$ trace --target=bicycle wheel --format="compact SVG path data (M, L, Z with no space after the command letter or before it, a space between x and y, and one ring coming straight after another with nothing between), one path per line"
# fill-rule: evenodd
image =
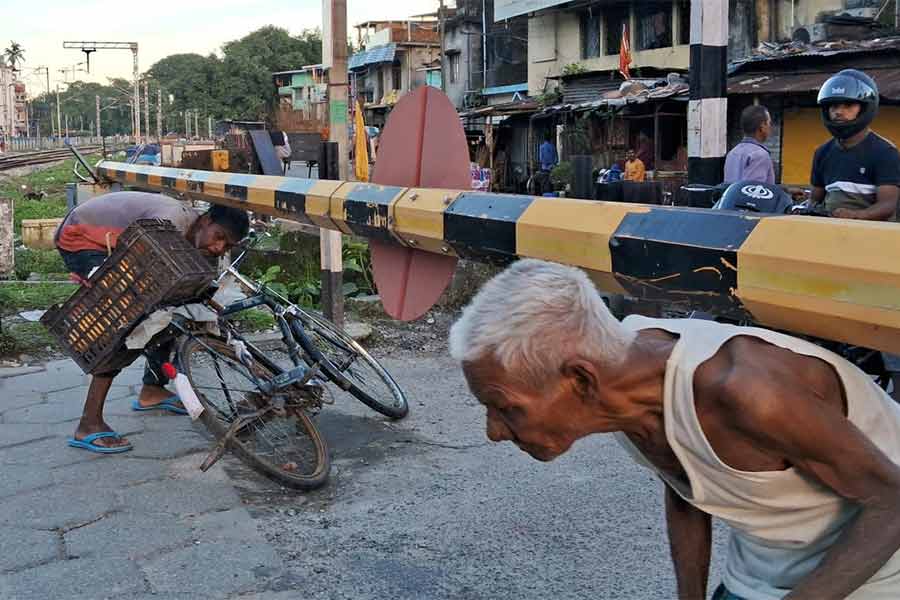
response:
M301 489L316 489L327 481L330 469L330 458L324 439L302 407L302 399L278 398L284 401L283 409L275 409L255 417L237 431L228 446L248 465L288 486ZM266 408L275 408L274 398L259 391L251 374L259 378L269 378L274 374L252 358L248 367L238 360L233 350L221 339L205 336L197 338L187 338L181 345L178 356L180 367L190 382L205 409L200 417L206 427L220 440L225 435L236 420Z
M315 362L321 362L324 373L334 383L374 410L393 419L401 419L408 414L408 402L402 390L380 363L350 336L325 319L297 308L294 317L302 324L302 331L296 331L299 343L305 352L304 359L311 365Z

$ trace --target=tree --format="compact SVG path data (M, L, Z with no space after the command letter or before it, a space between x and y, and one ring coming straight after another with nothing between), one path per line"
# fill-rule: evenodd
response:
M73 132L77 123L84 122L86 133L90 130L89 124L96 120L96 97L101 96L101 109L102 131L104 135L130 134L132 125L130 104L133 83L122 79L111 79L108 86L92 82L75 81L70 84L66 90L60 92L61 115L68 115L70 127ZM48 135L51 130L50 120L56 120L56 93L47 94L43 93L32 99L32 116L38 123L42 135Z
M296 36L291 36L286 30L272 26L266 26L240 39L229 42L223 45L221 59L215 55L181 54L172 55L156 62L145 75L174 99L166 110L170 113L181 113L185 110L199 109L202 114L223 118L261 120L269 114L274 104L274 91L271 72L295 69L321 62L321 36L318 30L307 30Z
M274 102L274 92L271 73L279 71L295 69L321 61L321 36L317 30L305 31L298 37L291 36L286 30L272 26L266 26L238 40L226 43L223 48L222 72L220 91L224 106L233 118L244 118L261 119L271 112Z
M168 114L181 113L186 110L200 110L204 115L219 114L222 109L220 101L214 92L221 67L219 59L213 55L205 57L198 54L177 54L166 57L154 64L145 75L152 83L151 87L162 89L165 97L164 111ZM172 99L170 103L168 99L170 95Z
M13 70L17 70L17 66L19 63L24 62L24 48L18 43L14 41L11 41L10 46L4 50L3 56L13 69Z

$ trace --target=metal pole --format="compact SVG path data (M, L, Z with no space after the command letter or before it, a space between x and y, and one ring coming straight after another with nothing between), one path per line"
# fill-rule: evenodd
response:
M133 57L134 96L134 125L135 143L139 143L141 135L140 116L140 101L139 78L138 45L136 42L132 47Z
M49 88L49 69L47 69L47 103L49 110L49 117L51 128L51 137L56 137L56 130L54 121L53 116L51 98L52 98L50 89Z
M199 122L199 110L195 108L193 112L194 116L194 135L199 138L200 137Z
M69 125L68 114L66 114L65 117L65 137L68 138L69 136Z
M96 136L102 140L102 133L101 122L100 115L101 117L100 102L100 98L98 94L95 97L96 121Z
M445 52L445 26L444 11L445 9L444 0L440 0L438 12L439 20L440 52L440 56L441 90L445 92L447 88L446 85Z
M145 79L144 84L144 130L149 142L150 132L150 109L149 88L149 84Z
M329 43L323 49L323 55L327 56L326 64L330 65L328 79L329 121L329 140L337 143L338 157L338 170L337 177L330 173L333 178L346 181L349 173L349 153L347 124L348 106L347 43L347 0L326 0L324 8L330 14L326 14L326 23L330 25L329 35L325 38ZM320 247L322 290L322 309L326 317L340 327L343 322L342 240L340 232L320 229Z
M482 88L488 87L487 84L487 48L486 39L487 33L486 10L486 0L482 0L482 64L483 68L482 73Z
M160 88L157 95L157 137L159 142L161 143L162 135L162 90Z
M211 116L209 116L208 119L208 136L211 141L213 138L212 128L213 126L213 120Z
M56 89L57 103L56 107L57 117L57 123L56 132L58 136L61 135L62 129L61 118L60 101L59 86L57 83Z
M190 116L188 110L184 110L185 126L185 135L186 139L190 140Z

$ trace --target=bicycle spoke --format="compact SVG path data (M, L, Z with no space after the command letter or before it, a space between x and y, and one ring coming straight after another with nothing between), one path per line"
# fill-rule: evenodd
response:
M289 485L311 489L322 484L327 476L329 460L322 440L302 408L275 408L273 395L264 393L257 386L259 381L268 381L274 375L269 368L252 359L246 364L236 362L233 350L224 343L213 338L203 338L188 350L183 351L190 366L187 370L191 383L217 427L219 436L230 429L235 420L249 417L241 428L233 432L232 442L241 450L241 456L257 460L263 471L273 475Z
M224 385L224 378L222 375L221 368L218 361L217 357L212 356L214 368L219 378L221 385L222 390L225 394L226 400L230 406L234 407L234 403L232 402L229 389Z

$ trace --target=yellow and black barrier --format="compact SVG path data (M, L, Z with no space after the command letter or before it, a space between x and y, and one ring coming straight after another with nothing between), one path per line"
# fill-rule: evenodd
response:
M187 194L196 198L433 252L503 265L519 257L539 258L585 268L603 290L738 319L747 319L764 326L900 353L900 224L791 216L756 216L735 212L497 194L457 190L403 188L363 183L210 172L105 162L96 167L101 177L128 186Z

